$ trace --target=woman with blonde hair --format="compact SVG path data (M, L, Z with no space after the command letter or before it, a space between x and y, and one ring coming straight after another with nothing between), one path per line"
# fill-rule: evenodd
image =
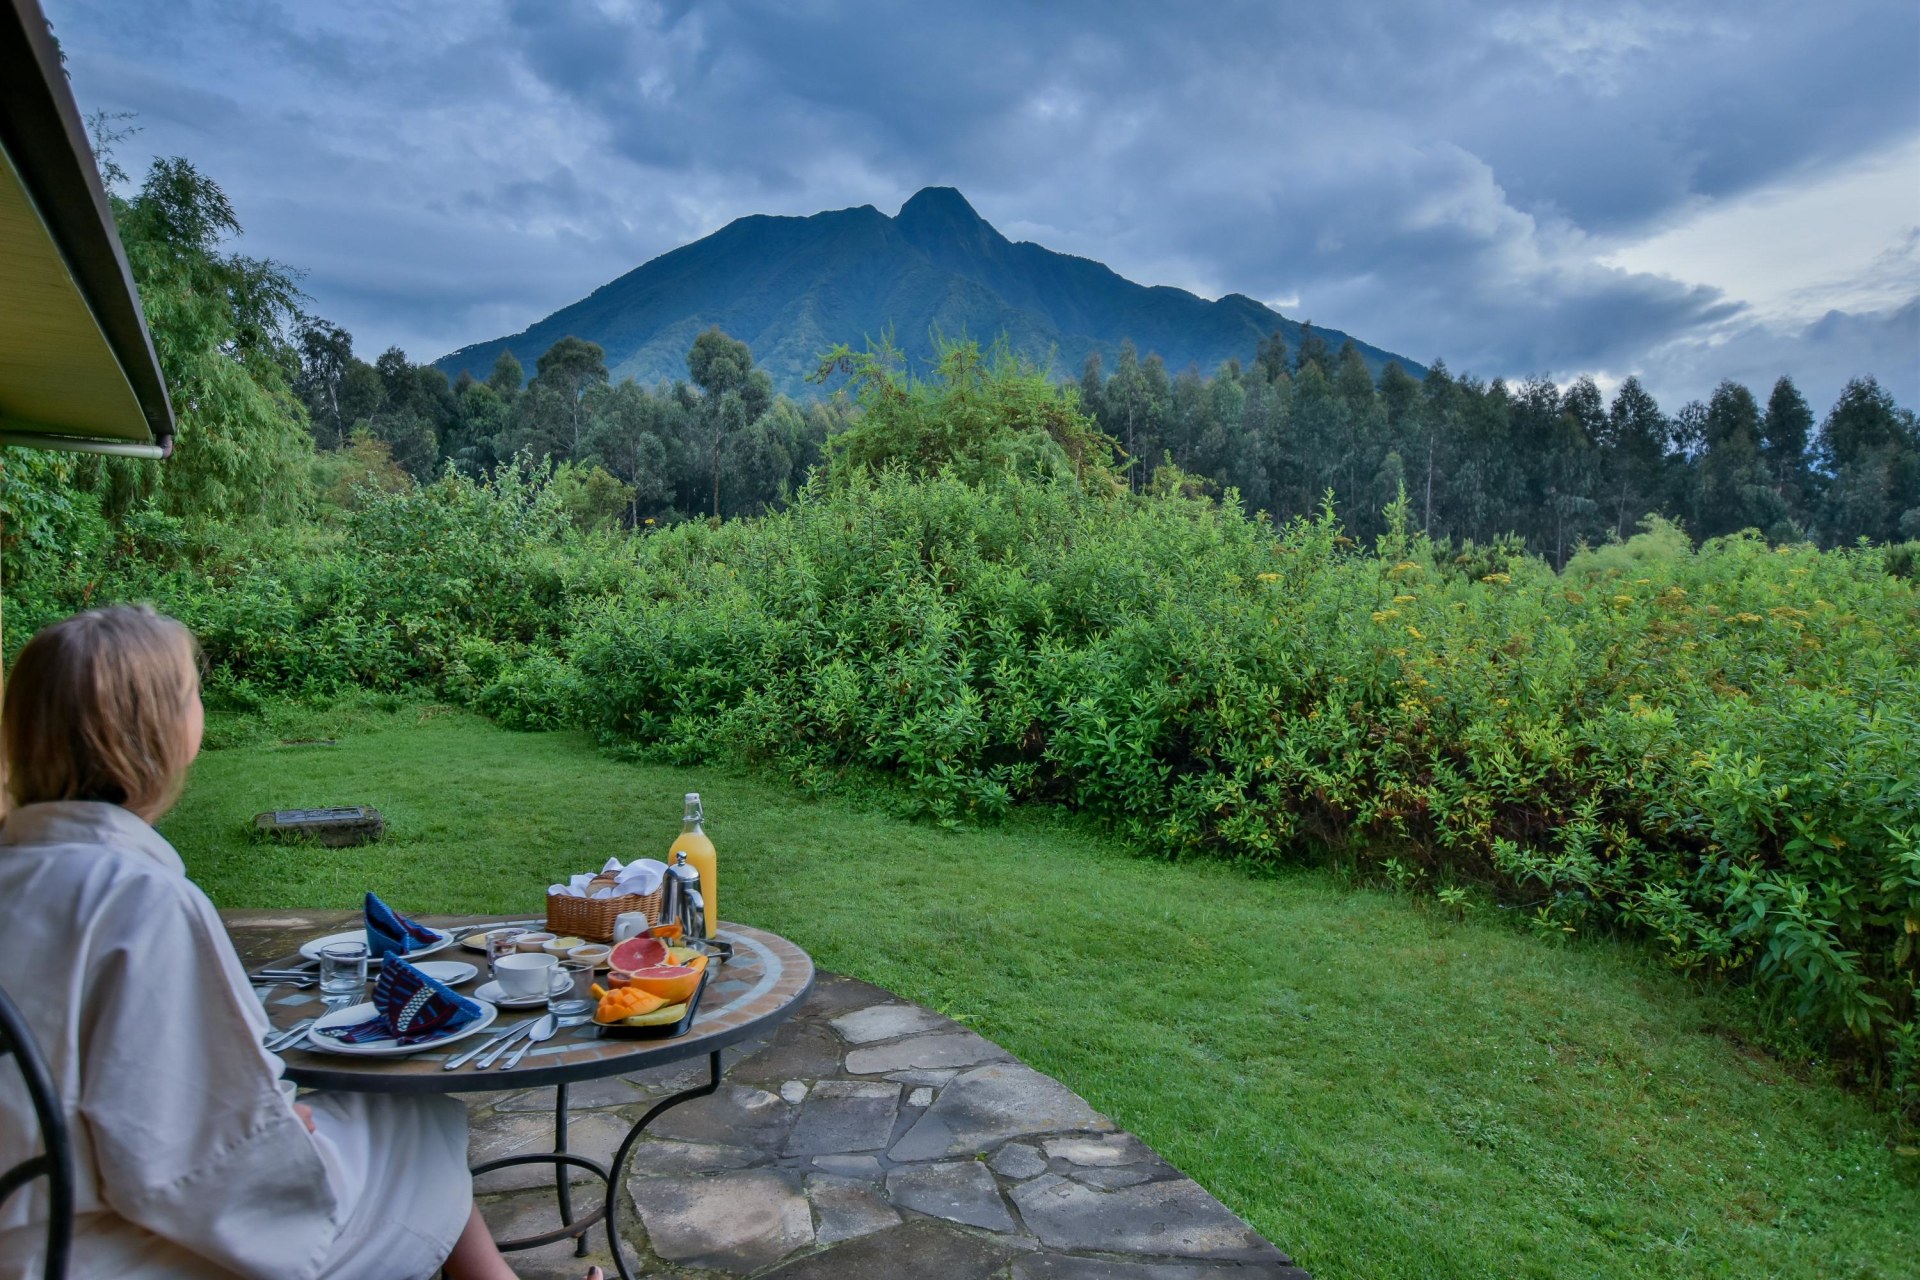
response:
M73 1134L77 1209L72 1276L130 1278L236 1276L299 1280L421 1280L443 1267L452 1280L509 1280L512 1275L472 1204L464 1107L450 1098L318 1093L296 1104L278 1058L261 1048L268 1023L210 901L187 877L179 854L151 827L179 796L203 731L196 643L183 625L142 606L89 611L38 632L23 649L5 685L0 734L9 810L0 825L0 983L22 1011L47 1061ZM43 1182L0 1203L0 1276L24 1276L40 1262L48 1206ZM32 1107L16 1072L0 1071L0 1169L38 1153Z

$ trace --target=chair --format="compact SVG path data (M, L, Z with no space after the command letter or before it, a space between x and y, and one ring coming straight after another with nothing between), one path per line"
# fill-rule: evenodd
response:
M43 1137L43 1151L0 1174L0 1205L15 1192L40 1177L48 1178L50 1207L44 1280L65 1280L74 1224L74 1173L65 1116L45 1062L22 1015L0 989L0 1057L13 1056L24 1079Z

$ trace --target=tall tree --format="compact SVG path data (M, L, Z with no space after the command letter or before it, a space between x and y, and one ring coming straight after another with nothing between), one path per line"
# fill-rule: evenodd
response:
M755 369L750 347L714 326L696 338L687 358L690 379L702 394L701 415L705 430L705 452L710 481L710 514L721 515L721 476L728 438L737 437L760 418L772 401L772 384L764 371Z
M156 159L139 191L130 200L112 196L113 210L175 408L179 444L167 463L104 459L87 465L111 513L148 498L173 514L194 518L287 517L298 511L308 496L312 439L291 384L299 369L299 354L289 335L299 316L300 293L291 272L279 264L225 252L224 243L242 231L237 216L221 188L184 159Z
M1614 536L1624 540L1640 519L1662 506L1662 469L1670 427L1655 400L1635 377L1630 375L1617 391L1609 411L1604 435L1603 468L1610 502Z
M1920 430L1911 411L1901 409L1874 378L1850 380L1822 425L1817 448L1819 463L1830 478L1819 510L1823 540L1831 546L1864 537L1881 543L1920 535Z
M571 459L580 456L583 434L587 421L586 399L590 389L607 384L609 376L604 357L604 350L597 344L568 335L556 342L539 358L533 383L556 394L566 405L566 421L571 434L566 456Z
M525 376L522 364L509 349L503 349L493 365L486 384L504 400L510 400L522 390L525 382Z
M1773 387L1762 426L1761 455L1772 487L1786 508L1792 521L1803 531L1809 524L1816 483L1810 450L1814 424L1812 411L1790 377L1781 376Z

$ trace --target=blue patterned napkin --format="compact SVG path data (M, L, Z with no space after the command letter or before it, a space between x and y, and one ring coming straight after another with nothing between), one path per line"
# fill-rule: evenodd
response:
M438 933L396 912L373 893L369 891L365 897L366 935L370 958L381 961L390 956L407 954L441 940Z
M371 995L377 1015L362 1022L343 1027L329 1028L318 1033L351 1045L391 1038L406 1046L439 1037L469 1023L483 1014L481 1005L462 996L395 955L385 965Z

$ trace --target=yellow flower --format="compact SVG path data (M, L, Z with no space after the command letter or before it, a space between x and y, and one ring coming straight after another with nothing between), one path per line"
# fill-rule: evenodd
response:
M1370 615L1373 622L1377 624L1386 622L1398 616L1398 610L1388 609L1389 610L1375 611Z
M1397 595L1393 598L1393 603L1398 604L1402 604L1414 602L1417 598L1416 596L1403 594Z
M1633 597L1626 595L1617 595L1612 598L1614 603L1624 605L1633 603Z
M1256 575L1256 580L1262 582L1278 582L1281 576L1275 572L1263 572Z
M1409 625L1406 629L1408 634L1413 638L1417 640L1421 640L1425 637L1416 627Z
M1483 576L1479 581L1490 584L1511 584L1511 576L1504 572L1497 572Z
M1732 615L1733 620L1745 623L1757 623L1763 621L1760 615L1745 611Z

